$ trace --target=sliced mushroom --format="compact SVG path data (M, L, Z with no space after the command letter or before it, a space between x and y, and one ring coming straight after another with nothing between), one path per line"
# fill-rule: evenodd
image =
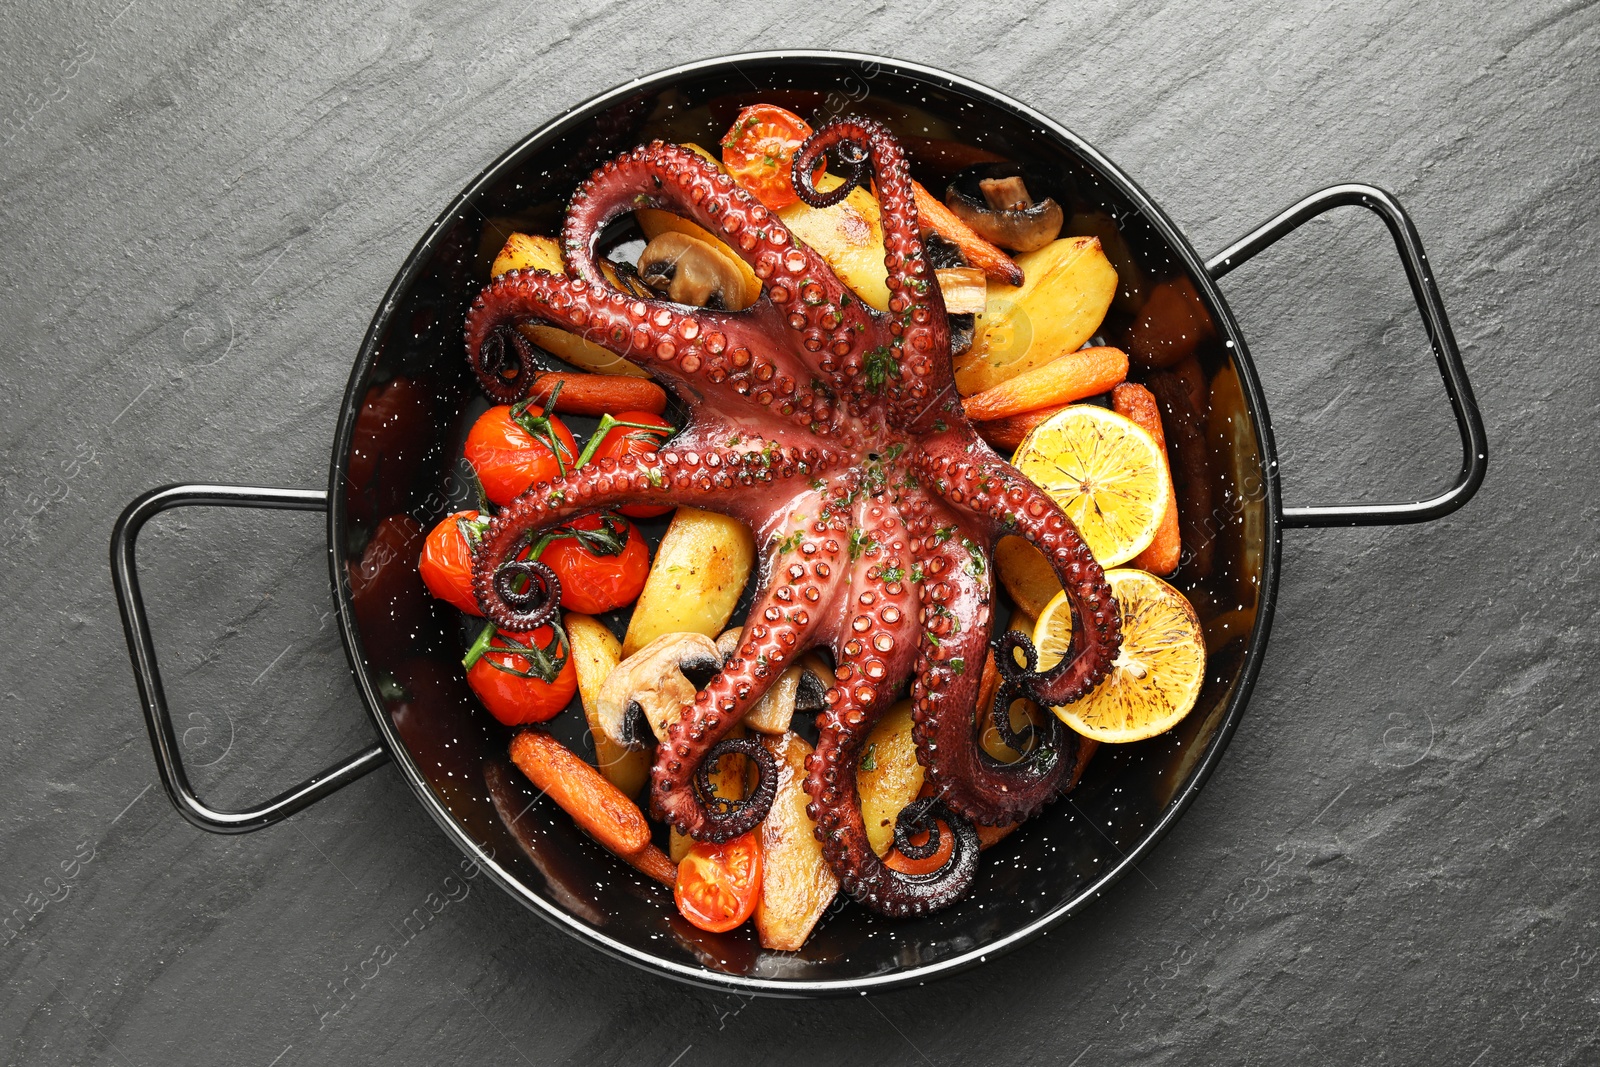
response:
M644 283L674 302L714 310L736 311L745 308L745 279L735 262L725 253L704 241L676 231L666 231L651 240L640 255L638 265L640 275Z
M620 745L640 746L647 742L641 720L648 723L657 740L664 740L667 725L679 718L684 707L693 701L704 679L721 669L722 659L715 644L704 635L693 633L672 633L661 636L620 663L605 679L596 700L597 720L606 736Z
M826 692L835 685L836 679L831 665L818 652L811 652L801 657L798 664L802 669L801 683L796 695L796 711L804 713L814 713L822 711L827 705Z
M718 636L716 643L724 665L734 656L737 651L742 633L742 627L731 627Z
M1000 247L1017 252L1033 251L1048 244L1059 236L1065 219L1061 206L1051 197L1035 202L1022 173L1004 164L989 164L963 172L947 189L946 202L951 211L981 236Z
M781 735L789 730L793 716L797 712L813 714L826 708L826 692L834 683L833 672L821 655L811 651L783 672L753 709L747 713L742 721L758 732L771 735ZM743 629L736 627L723 632L716 641L724 665L736 654Z
M757 704L744 717L743 721L752 729L764 734L779 735L788 732L796 707L796 700L804 670L798 666L791 666L783 671Z
M987 286L985 273L980 269L968 267L936 269L935 274L944 301L947 315L982 314L986 307Z

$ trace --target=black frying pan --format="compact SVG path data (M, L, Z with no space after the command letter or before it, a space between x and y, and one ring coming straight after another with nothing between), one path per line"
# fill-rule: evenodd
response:
M272 825L391 760L444 832L514 897L581 941L660 974L714 988L780 995L823 995L902 986L963 969L1032 939L1086 905L1155 845L1197 794L1241 718L1267 644L1277 587L1281 528L1421 522L1448 514L1472 497L1486 472L1486 435L1417 231L1394 197L1369 185L1339 185L1306 198L1207 260L1199 255L1147 195L1099 153L1050 119L983 86L928 68L869 56L809 52L752 54L690 64L630 83L582 105L532 134L473 180L412 251L380 305L354 366L339 419L326 491L193 484L156 489L130 504L112 533L111 566L161 780L182 816L206 831L239 834ZM427 597L415 575L416 537L470 496L451 466L482 403L460 350L462 317L510 228L554 234L565 198L596 164L651 137L712 144L741 106L764 99L812 116L858 111L885 122L905 143L916 170L932 188L984 151L1052 174L1073 234L1098 234L1122 281L1101 335L1133 356L1134 374L1179 412L1167 428L1187 556L1174 582L1195 604L1207 629L1210 674L1196 709L1172 733L1134 745L1100 750L1077 791L987 853L969 899L927 919L890 922L849 903L838 904L799 953L766 952L747 928L724 935L703 934L678 918L668 893L603 853L505 762L509 733L474 704L460 670L461 620L453 610ZM135 538L149 517L179 505L327 510L331 586L350 665L379 739L373 745L255 808L220 812L193 793L165 699L135 571ZM1272 433L1254 366L1216 280L1311 218L1338 206L1366 207L1388 226L1411 284L1463 439L1463 467L1449 491L1414 503L1283 507ZM581 713L560 716L567 741L582 746Z

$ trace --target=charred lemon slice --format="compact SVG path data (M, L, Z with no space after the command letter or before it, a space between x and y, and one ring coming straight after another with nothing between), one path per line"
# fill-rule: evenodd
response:
M1130 420L1107 409L1087 404L1068 407L1038 425L1022 442L1012 460L1019 471L1050 494L1069 516L1102 566L1112 567L1131 559L1150 545L1157 532L1172 493L1165 472L1165 457L1151 436Z
M1200 619L1186 598L1169 584L1139 569L1117 569L1105 574L1117 603L1122 631L1122 645L1106 679L1075 703L1052 709L1058 718L1079 734L1102 742L1121 743L1143 740L1170 730L1193 708L1204 681L1206 650ZM1034 632L1039 671L1047 670L1061 661L1071 635L1070 613L1064 592L1053 599L1038 619Z

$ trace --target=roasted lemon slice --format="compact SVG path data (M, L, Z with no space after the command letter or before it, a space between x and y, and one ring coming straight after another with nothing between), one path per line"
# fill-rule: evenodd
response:
M1037 426L1020 444L1012 460L1019 471L1050 494L1073 521L1101 566L1110 567L1130 560L1149 545L1157 533L1171 493L1160 448L1148 433L1130 420L1107 409L1087 404L1067 407Z
M1136 569L1117 569L1106 573L1117 604L1122 628L1122 645L1107 677L1076 703L1051 710L1078 734L1103 742L1122 743L1143 740L1170 730L1193 708L1204 681L1206 650L1200 619L1184 596L1161 579ZM1070 614L1064 593L1054 598L1037 620L1033 638L1039 654L1038 669L1042 671L1059 664L1072 634Z

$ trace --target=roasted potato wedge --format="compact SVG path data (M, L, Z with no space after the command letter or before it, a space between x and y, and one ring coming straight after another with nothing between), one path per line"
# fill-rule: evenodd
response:
M1036 251L1015 257L1025 274L1025 282L1018 288L991 281L988 285L986 308L976 319L972 348L955 361L955 379L959 394L967 397L1000 384L1016 375L1078 349L1098 331L1116 291L1117 275L1096 237L1062 238Z
M720 514L680 505L663 538L632 617L622 646L625 658L664 633L693 632L715 639L727 622L751 572L755 556L753 537L744 523Z
M595 700L607 677L621 661L621 644L608 628L591 616L568 612L563 618L578 679L579 693L594 744L597 762L602 772L620 791L631 797L637 796L648 776L649 756L645 749L625 746L611 739L600 726Z
M813 748L793 732L763 739L763 743L774 755L778 769L777 793L762 827L763 865L761 892L753 916L762 947L779 951L799 950L838 892L838 881L824 858L820 843L815 839L815 825L805 810L810 799L802 786L806 777L805 760Z
M889 709L870 733L863 751L857 777L862 813L869 842L875 853L881 857L892 847L895 821L901 810L917 796L923 785L925 768L918 762L912 732L912 702L904 699Z
M866 189L855 188L839 203L821 210L799 202L779 210L777 214L795 236L825 259L839 279L867 304L880 311L888 309L889 293L886 283L885 251L880 205ZM816 185L819 192L827 193L842 183L836 175L823 175Z
M593 373L648 377L648 373L641 368L578 335L543 324L525 324L519 328L533 343L568 363ZM491 272L494 277L515 269L541 269L557 274L563 273L565 269L557 241L550 237L513 233L508 239L493 263Z
M1002 584L1018 606L1029 615L1037 618L1049 601L1062 591L1062 587L1046 557L1029 542L1018 536L1005 536L1000 539L994 550L995 565Z

